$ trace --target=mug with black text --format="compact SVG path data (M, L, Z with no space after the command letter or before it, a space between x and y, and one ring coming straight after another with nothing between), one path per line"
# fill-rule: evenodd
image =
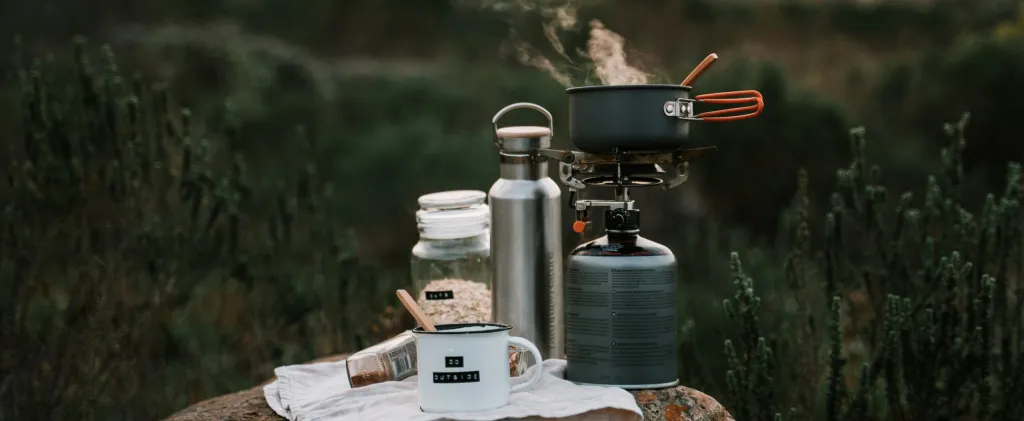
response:
M509 345L519 346L531 352L536 361L543 361L541 354L534 344L523 338L509 336L510 325L496 323L437 324L435 332L427 332L421 326L413 329L417 344L418 376L418 394L421 411L432 413L473 412L499 408L508 404L510 394L529 388L539 380L543 373L539 363L527 382L513 386L510 382Z

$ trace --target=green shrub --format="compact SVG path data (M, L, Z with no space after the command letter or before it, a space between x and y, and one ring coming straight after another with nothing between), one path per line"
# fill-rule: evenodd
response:
M267 176L247 166L237 126L227 117L223 129L202 131L187 111L174 105L165 89L152 89L139 78L122 78L108 47L99 66L93 65L80 43L72 78L40 64L16 68L6 86L20 109L19 142L10 142L1 193L3 208L0 249L0 305L4 310L0 327L0 384L0 419L155 419L200 398L246 387L265 378L274 366L374 344L393 333L392 314L385 308L398 282L384 271L368 268L355 257L346 227L332 218L339 206L333 181L323 179L312 159L319 153L300 133L292 136L293 157L306 157L301 170Z
M922 195L906 191L893 201L880 181L881 170L865 159L863 130L852 131L852 163L836 173L837 185L824 224L810 224L806 181L801 181L792 229L792 252L784 267L788 286L785 296L762 300L763 291L744 270L736 253L730 259L736 294L722 304L734 326L732 338L725 342L727 403L738 420L774 420L794 409L788 419L859 420L945 419L1003 420L1015 418L1024 408L1020 396L1024 395L1024 294L1024 227L1020 203L1024 202L1024 183L1019 162L1008 164L1005 190L987 196L979 211L964 203L962 154L967 144L963 136L968 114L958 123L945 126L951 140L942 152L942 172L929 177ZM815 306L808 303L828 303L827 309Z

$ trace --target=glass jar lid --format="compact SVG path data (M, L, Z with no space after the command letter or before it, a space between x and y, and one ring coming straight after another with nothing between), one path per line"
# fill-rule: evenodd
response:
M481 191L465 190L433 193L419 197L420 210L416 212L417 224L421 237L432 239L453 239L473 237L487 233L490 225L490 210L488 205L484 203L487 194Z
M486 198L486 193L474 190L454 190L434 193L423 195L419 197L418 201L420 208L425 210L432 209L448 209L465 208L477 204L483 204Z

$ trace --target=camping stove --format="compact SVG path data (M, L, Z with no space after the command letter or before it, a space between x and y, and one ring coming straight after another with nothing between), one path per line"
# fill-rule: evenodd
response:
M521 103L508 106L492 119L501 151L502 177L491 195L493 203L516 203L500 213L492 203L493 235L496 261L507 261L495 266L495 307L496 321L511 320L519 314L532 313L542 306L518 306L531 311L515 310L520 302L541 292L548 294L547 316L549 337L554 346L564 337L567 380L587 384L612 385L631 390L668 387L678 384L677 335L678 331L676 259L669 248L639 236L640 211L635 208L629 189L645 187L674 188L687 181L690 162L717 149L713 147L687 149L690 124L745 120L759 115L765 105L760 91L744 90L692 95L692 81L718 57L712 53L680 84L656 84L587 86L569 88L569 137L576 151L548 149L553 132L550 113L536 105ZM582 235L590 221L591 208L604 208L605 235L576 247L567 258L564 283L556 277L558 261L549 257L560 234L554 180L545 180L544 163L559 161L559 178L569 189L569 206L577 213L572 229ZM548 127L497 128L497 120L505 111L524 107L537 109L547 116ZM580 192L593 188L612 188L612 199L582 198ZM704 111L705 106L718 104L732 108ZM541 274L552 280L539 286Z
M669 248L639 236L639 212L630 196L630 189L643 187L674 188L687 181L690 162L716 150L714 146L664 152L645 153L631 152L593 153L574 151L543 150L538 153L560 162L559 178L569 189L569 206L575 210L574 231L582 235L590 221L589 212L594 207L604 208L605 235L576 247L568 257L563 301L565 306L566 378L576 383L610 385L628 389L649 389L678 385L677 333L678 329L676 259ZM589 188L608 188L613 190L613 199L582 199L581 192Z

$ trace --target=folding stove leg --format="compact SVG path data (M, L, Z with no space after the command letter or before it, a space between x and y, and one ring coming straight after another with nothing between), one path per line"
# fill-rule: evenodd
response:
M676 176L670 180L665 183L661 185L662 189L670 189L678 186L684 183L688 180L688 174L689 161L676 165Z
M574 163L559 162L559 174L561 181L571 189L581 190L586 187L581 181L574 177L573 170Z

